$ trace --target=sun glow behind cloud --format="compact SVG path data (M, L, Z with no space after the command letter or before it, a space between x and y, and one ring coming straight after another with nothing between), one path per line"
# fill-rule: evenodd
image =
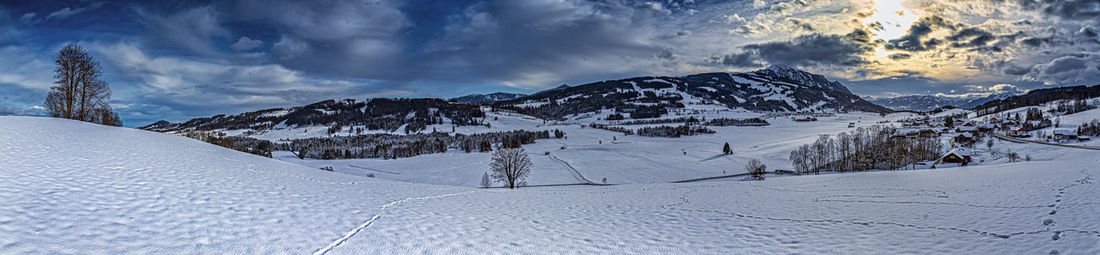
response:
M874 39L888 40L900 38L906 34L910 26L920 18L917 15L906 9L902 4L904 0L873 0L873 13L864 20L867 25L875 28Z
M884 43L904 37L909 33L910 28L924 16L919 8L911 9L906 7L906 0L871 0L870 15L862 19L863 25L869 27L872 34L871 39L879 42L871 53L865 56L872 62L867 66L869 70L874 70L875 74L869 75L863 79L876 79L918 73L925 77L946 80L953 80L966 78L973 79L987 79L991 77L981 75L978 70L966 67L965 62L956 61L946 62L927 57L925 53L911 52L887 48ZM895 60L890 57L896 54L906 55L906 58Z

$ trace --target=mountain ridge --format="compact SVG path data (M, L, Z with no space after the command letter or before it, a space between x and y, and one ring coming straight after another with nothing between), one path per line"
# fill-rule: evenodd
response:
M729 72L702 73L683 76L645 76L595 82L568 87L560 87L512 100L497 102L496 106L508 108L530 115L547 119L562 119L567 115L574 115L596 112L606 109L613 109L618 112L630 112L633 118L657 117L666 112L663 108L689 108L693 105L723 106L732 109L738 108L763 112L802 112L845 111L890 112L887 108L873 104L853 94L841 83L830 80L823 75L810 73L787 66L776 65L763 69L745 73Z
M957 108L972 109L988 102L1007 98L1017 95L1013 93L999 93L985 96L971 97L955 97L939 95L912 95L875 99L868 100L878 105L894 110L929 111L948 106Z

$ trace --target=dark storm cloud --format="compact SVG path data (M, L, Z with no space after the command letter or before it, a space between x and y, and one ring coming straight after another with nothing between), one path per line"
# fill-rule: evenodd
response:
M811 32L816 31L810 23L803 20L794 18L789 18L791 19L788 19L792 24L801 29L807 31Z
M1047 14L1054 15L1066 19L1094 19L1100 16L1100 1L1092 0L1067 0L1057 1L1043 0L1041 6L1043 12Z
M181 48L202 54L213 54L217 52L216 47L212 44L212 40L217 39L227 40L232 32L221 26L215 9L209 6L204 6L165 15L153 13L143 9L137 9L138 14L142 17L141 22L148 27L148 31L152 34L156 42Z
M865 44L871 42L871 34L866 30L857 28L852 32L846 35L845 35L848 39L856 42L865 43Z
M1041 38L1032 37L1021 40L1020 43L1032 47L1039 47L1045 44L1050 44L1052 40L1051 38Z
M712 62L733 67L752 67L767 64L779 64L806 67L825 66L834 66L853 67L868 63L860 55L872 50L870 46L853 41L848 36L834 35L810 34L797 37L789 41L746 45L741 48L742 52L713 58Z
M910 54L902 53L895 53L897 54L892 54L888 57L891 59L896 61L897 60L905 60L911 58L911 56Z
M455 64L438 67L476 73L481 77L522 82L535 76L553 73L590 73L593 62L618 63L610 66L605 65L597 67L608 71L614 71L620 66L632 66L631 59L644 59L667 54L668 50L653 43L651 38L656 37L668 38L666 34L658 34L650 29L650 17L655 11L651 7L640 8L630 4L547 1L492 1L468 7L459 21L447 27L445 37L432 41L427 55L431 58L448 60ZM690 31L676 32L676 38L690 36ZM520 84L528 86L539 84Z
M413 24L398 7L385 1L344 1L330 0L308 1L276 0L242 0L218 5L223 21L245 24L259 24L272 31L272 38L250 38L272 42L271 51L273 61L290 68L316 74L333 75L343 77L366 78L380 78L400 72L407 63L400 55L406 48L401 34Z
M1064 19L1077 20L1085 20L1100 17L1100 1L1092 0L987 0L997 4L1002 4L1008 2L1014 3L1025 10L1036 11L1049 15Z
M1002 73L1010 75L1023 75L1027 74L1031 72L1031 68L1027 67L1023 67L1012 65L1007 65L1002 69Z
M925 41L924 39L928 34L932 33L935 28L944 28L952 30L956 29L955 25L937 16L924 17L910 27L906 35L897 39L888 41L885 46L888 49L892 49L910 51L924 51L933 49L941 43L938 39L933 39Z
M1075 57L1063 57L1054 60L1041 71L1046 74L1061 74L1061 73L1078 71L1084 69L1088 67L1084 59L1079 58Z
M978 47L985 46L990 42L997 38L989 32L979 28L965 28L946 38L949 40L954 42L950 46L958 48L973 47Z

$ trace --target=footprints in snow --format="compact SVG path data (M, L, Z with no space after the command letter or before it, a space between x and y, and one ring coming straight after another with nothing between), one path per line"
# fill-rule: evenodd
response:
M1086 184L1090 184L1094 181L1091 175L1087 175L1085 178L1079 179L1070 184L1057 189L1054 202L1050 207L1053 207L1047 214L1051 216L1056 215L1062 203L1065 192L1069 189ZM1056 241L1062 238L1062 232L1076 232L1086 234L1091 234L1100 237L1100 231L1067 230L1060 230L1058 231L1053 231L1052 241ZM1054 219L1043 219L1042 225L1047 229L1040 231L1041 232L1050 231L1055 224ZM1052 250L1050 254L1059 254L1058 250Z

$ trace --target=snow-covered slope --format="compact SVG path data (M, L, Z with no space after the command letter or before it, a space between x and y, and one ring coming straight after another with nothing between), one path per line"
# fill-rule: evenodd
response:
M224 149L183 137L55 119L0 116L0 254L401 254L422 253L445 254L600 254L613 253L636 254L939 254L964 252L984 254L1100 254L1100 170L1097 152L1033 144L998 143L996 148L1035 156L1031 162L1008 163L991 157L999 164L932 170L891 171L785 177L770 176L766 181L719 180L701 183L534 187L515 190L462 188L391 182L323 171Z
M392 182L322 171L226 149L188 138L140 130L102 126L61 119L22 117L0 117L0 197L0 254L266 254L279 253L302 254L320 250L377 214L383 205L406 198L425 197L465 192L454 188Z

